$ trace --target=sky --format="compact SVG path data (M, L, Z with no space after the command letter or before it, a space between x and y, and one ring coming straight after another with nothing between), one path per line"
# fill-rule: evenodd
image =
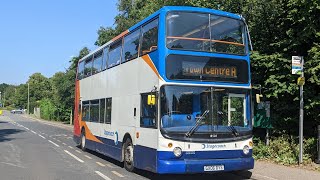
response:
M118 0L30 0L26 1L22 0L8 0L0 2L0 84L4 83L18 85L27 81L31 74L38 72L49 78L59 71L63 71L70 66L69 60L74 56L77 56L83 47L87 47L91 50L98 48L94 44L98 37L97 31L100 26L108 27L114 25L114 18L118 13L116 5Z

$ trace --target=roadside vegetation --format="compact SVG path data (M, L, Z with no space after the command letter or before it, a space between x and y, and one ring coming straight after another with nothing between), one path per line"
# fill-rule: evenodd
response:
M296 55L304 56L306 83L304 87L305 129L305 163L314 161L316 129L320 123L320 5L319 0L272 0L268 1L262 0L243 0L239 1L229 0L220 1L202 0L135 0L133 4L131 0L119 0L118 5L119 14L115 18L115 24L111 27L101 27L97 30L98 38L94 45L100 46L165 5L176 5L204 7L242 14L245 18L249 27L254 50L251 55L252 85L261 84L264 100L271 101L271 116L274 131L269 146L265 146L261 141L257 140L253 155L258 159L266 159L288 165L297 163L298 157L297 140L299 125L299 88L296 82L298 75L291 75L291 56ZM27 83L16 86L1 84L0 91L5 92L7 100L5 106L27 108L27 84L30 84L30 112L32 113L34 107L41 107L42 118L63 121L68 121L73 107L74 86L76 67L78 61L91 51L84 47L80 51L78 56L71 59L69 68L64 72L57 72L53 77L47 78L39 73L31 75Z

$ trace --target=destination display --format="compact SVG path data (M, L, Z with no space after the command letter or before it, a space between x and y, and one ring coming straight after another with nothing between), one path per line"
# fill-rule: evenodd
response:
M182 61L182 74L186 76L202 76L213 77L232 78L237 78L237 67L235 66L222 66L222 67L218 65L214 66L206 66L206 64L205 63L193 62L188 62L184 61L183 63Z
M189 80L212 81L229 82L244 83L248 83L248 79L249 75L248 65L247 61L243 60L230 59L209 57L191 56L181 55L169 55L166 60L166 75L168 79L175 80Z

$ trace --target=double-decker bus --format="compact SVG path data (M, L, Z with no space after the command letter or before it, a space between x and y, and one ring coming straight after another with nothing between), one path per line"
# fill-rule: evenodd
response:
M83 149L89 149L100 153L122 162L127 170L131 171L135 168L162 174L197 173L219 171L232 171L253 169L254 161L252 157L252 131L251 94L249 48L250 42L246 23L241 16L226 12L204 8L172 6L167 6L159 10L83 58L79 61L76 84L75 101L74 140Z

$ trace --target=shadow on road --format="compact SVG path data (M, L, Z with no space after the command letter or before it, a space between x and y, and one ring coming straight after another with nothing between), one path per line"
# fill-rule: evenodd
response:
M15 138L11 138L9 137L10 135L19 133L24 132L24 130L16 129L0 129L0 142L4 142L13 140ZM0 123L4 123L6 122L1 122L0 120Z
M177 174L161 175L157 174L142 170L135 170L135 173L140 175L146 178L154 180L193 180L197 179L206 180L220 179L227 180L239 180L250 179L250 178L252 174L250 171L247 171L239 173L230 173L222 172L203 174L193 174L175 175Z

